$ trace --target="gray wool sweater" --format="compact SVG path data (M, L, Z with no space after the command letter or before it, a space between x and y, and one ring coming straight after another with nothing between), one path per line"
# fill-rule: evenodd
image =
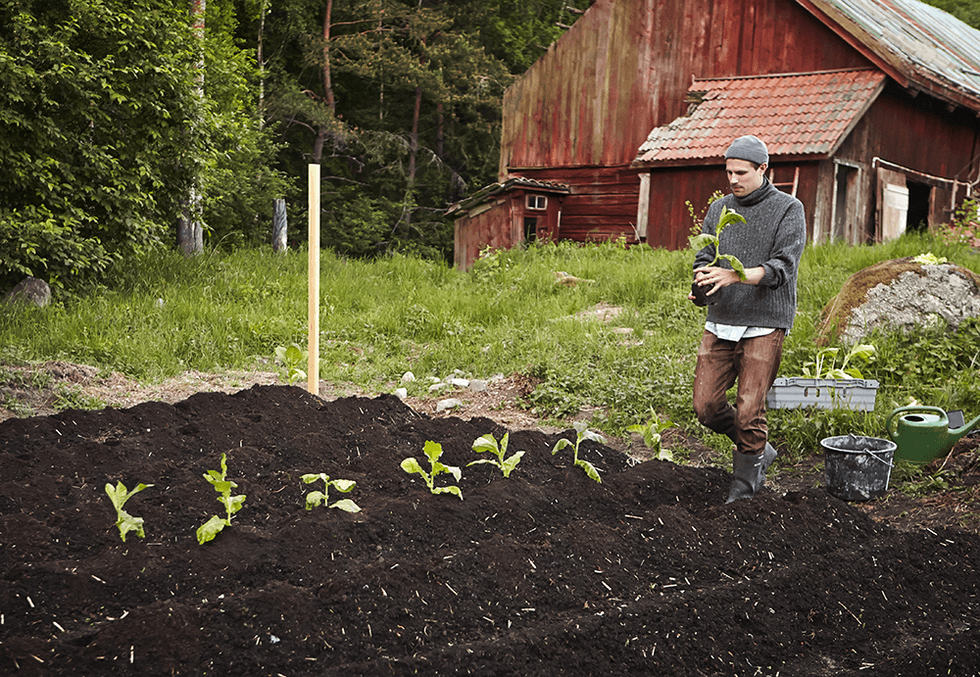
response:
M763 266L765 273L759 285L735 284L724 288L717 304L709 306L707 321L738 326L783 328L788 331L793 325L797 303L796 287L799 262L806 242L806 225L803 205L798 199L778 190L766 179L762 186L742 199L730 194L712 203L704 219L703 232L714 234L723 205L745 217L746 223L734 222L721 233L720 253L734 255L748 268ZM694 270L707 265L715 255L712 245L695 254ZM722 259L716 265L729 268L728 262Z

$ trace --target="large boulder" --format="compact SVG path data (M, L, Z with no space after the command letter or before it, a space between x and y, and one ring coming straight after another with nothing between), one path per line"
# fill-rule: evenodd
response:
M918 326L931 326L942 323L954 329L967 318L980 317L980 275L960 266L948 263L934 264L917 262L911 257L881 262L857 272L846 281L841 290L823 309L819 341L823 343L835 337L848 344L857 342L876 329L896 330L908 330Z
M14 303L33 304L39 307L44 307L50 302L51 292L49 285L45 281L32 277L27 277L10 290L4 298L5 302L10 303Z

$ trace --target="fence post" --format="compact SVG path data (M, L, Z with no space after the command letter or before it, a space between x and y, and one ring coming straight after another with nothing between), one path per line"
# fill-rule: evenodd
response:
M287 247L287 220L285 199L281 198L274 199L273 224L273 248L275 252L284 252Z

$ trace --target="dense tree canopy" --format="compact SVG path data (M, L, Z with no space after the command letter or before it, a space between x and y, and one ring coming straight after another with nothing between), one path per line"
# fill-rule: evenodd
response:
M515 76L525 71L587 8L590 0L206 0L0 0L0 285L6 289L28 273L67 287L96 278L116 260L151 247L175 245L177 220L190 209L203 226L206 246L243 246L269 242L273 199L290 198L291 241L304 238L306 166L321 164L323 206L321 242L346 254L371 256L401 249L438 257L451 254L452 226L442 214L447 204L497 178L501 94ZM980 26L980 0L930 0L974 26ZM192 7L205 7L203 32L192 26Z

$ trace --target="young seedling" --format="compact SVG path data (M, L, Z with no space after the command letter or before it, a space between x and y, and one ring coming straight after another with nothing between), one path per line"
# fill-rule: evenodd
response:
M674 425L670 420L662 422L651 407L651 420L646 424L641 424L631 425L627 427L627 431L640 434L643 438L645 445L654 452L653 458L660 460L673 461L673 454L668 450L662 449L661 441L663 432Z
M336 508L351 513L358 513L361 509L351 499L342 499L332 504L328 504L328 493L331 486L341 493L347 493L354 489L356 482L349 480L338 479L332 480L324 473L315 473L313 474L304 474L301 478L304 483L310 484L322 479L325 485L323 492L316 490L306 495L306 510L310 511L315 507L321 505L331 508Z
M109 482L105 486L105 491L112 502L117 514L117 520L115 524L119 531L121 539L125 543L127 533L134 530L140 538L145 538L143 518L131 516L122 508L127 500L137 493L153 485L147 485L140 483L129 492L120 480L114 488Z
M862 379L863 375L857 367L848 368L848 364L856 358L867 364L876 357L876 347L871 344L854 344L845 356L840 366L836 368L836 358L840 349L836 347L823 348L817 352L815 361L805 363L802 370L804 376L809 378L824 379Z
M570 446L574 448L573 464L583 469L588 477L601 484L601 478L596 468L586 460L577 458L581 442L586 439L604 444L606 440L600 435L592 431L588 430L587 424L583 422L575 422L573 426L577 433L577 437L574 443L564 438L558 440L552 451L553 455L563 448Z
M238 487L235 482L227 480L227 471L226 454L222 453L221 462L221 471L210 470L203 476L214 488L219 495L217 499L225 508L226 514L224 518L217 515L211 517L209 521L197 529L197 539L200 545L214 539L225 527L231 525L232 516L240 510L246 498L244 495L231 496L231 490Z
M423 451L429 460L431 471L427 473L414 457L405 458L399 466L407 473L417 473L423 478L432 494L449 493L457 495L462 501L463 497L460 488L454 485L439 487L434 484L436 476L443 473L448 473L454 476L457 482L461 479L461 471L459 467L445 465L438 460L443 452L441 444L426 440Z
M520 450L509 457L506 456L509 439L509 433L505 433L499 443L492 434L486 434L474 441L472 447L475 452L491 452L497 458L487 459L482 459L468 463L467 467L479 464L491 464L501 469L505 479L513 470L526 452Z
M299 345L294 343L287 347L281 346L275 348L274 353L277 360L284 365L287 371L287 380L290 385L297 381L301 381L307 378L306 371L302 368L307 360L307 351L303 350Z
M689 246L696 253L709 246L714 246L714 258L706 266L714 266L720 258L728 261L732 268L743 282L746 278L743 264L737 257L720 253L720 238L723 230L733 223L737 222L746 223L745 217L723 206L715 234L703 233L689 238Z

